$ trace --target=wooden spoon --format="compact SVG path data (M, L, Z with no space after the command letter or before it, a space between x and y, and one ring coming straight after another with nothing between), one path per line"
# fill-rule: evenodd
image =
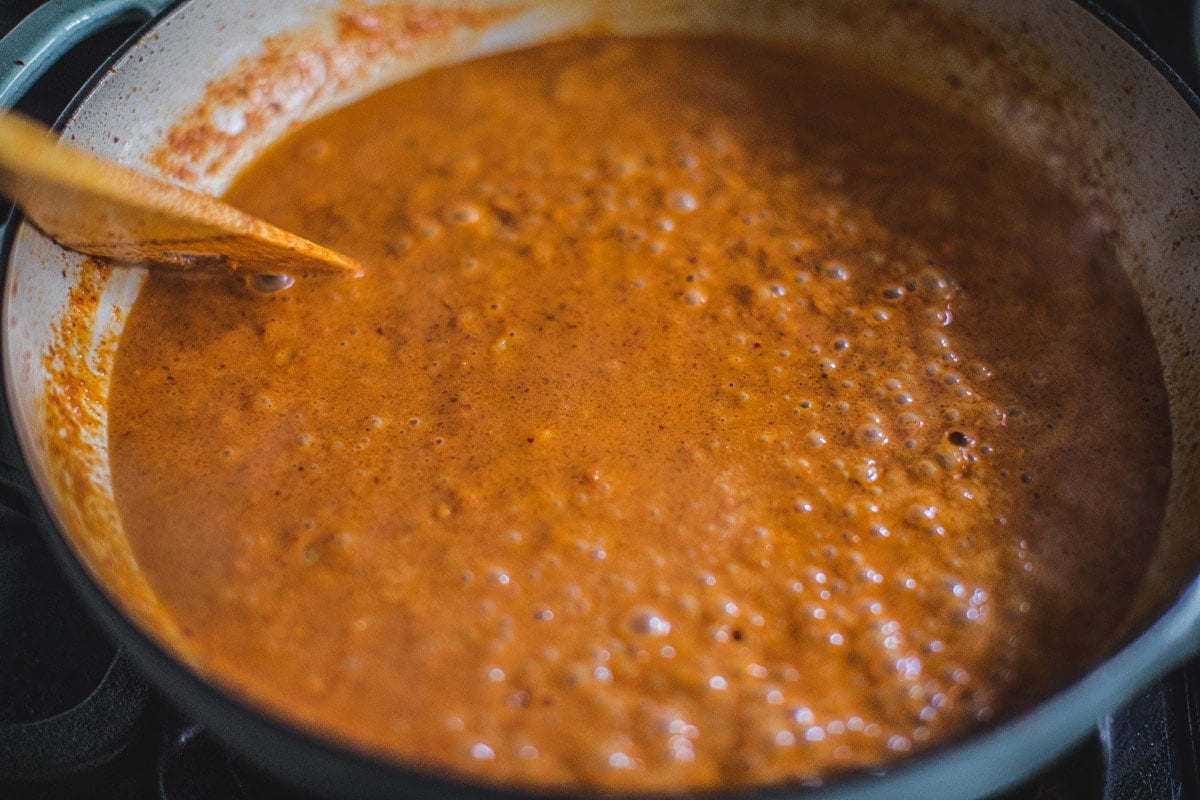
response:
M362 273L360 265L350 258L278 228L211 197L193 192L101 159L56 141L53 134L34 122L11 113L0 113L0 193L14 201L43 233L68 249L123 264L188 271L242 272L255 287L268 292L291 284L290 276L329 273L354 276Z

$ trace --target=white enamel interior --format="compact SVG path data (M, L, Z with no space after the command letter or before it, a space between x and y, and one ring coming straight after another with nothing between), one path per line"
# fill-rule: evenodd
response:
M1185 101L1151 65L1080 6L1068 0L939 0L928 4L962 14L995 33L1003 51L1047 94L1076 85L1082 101L1066 108L1000 92L995 68L922 29L925 17L896 1L894 15L865 24L842 2L793 2L637 0L567 0L512 4L501 1L469 5L518 6L521 10L476 38L466 37L448 58L457 59L535 42L601 21L621 33L728 31L845 51L866 64L970 109L1021 148L1072 154L1079 158L1055 158L1082 198L1110 203L1123 223L1119 254L1146 306L1165 369L1175 435L1171 497L1162 543L1140 608L1158 610L1196 573L1200 503L1200 330L1200 123ZM261 52L265 36L307 27L313 37L332 36L331 14L340 4L323 0L202 0L182 6L133 49L99 83L64 130L76 143L117 161L153 171L145 159L162 143L170 125L198 104L208 83ZM56 520L94 572L103 574L104 562L82 545L97 535L82 527L79 503L91 503L114 527L104 553L126 559L112 495L103 424L89 429L88 452L78 455L92 475L92 490L70 496L57 492L49 444L57 435L40 416L39 401L52 377L43 364L82 262L24 225L15 236L4 293L4 361L10 402L26 458ZM195 185L207 192L221 192L239 168L288 129L376 88L426 68L428 63L403 59L384 62L362 83L315 103L297 102L282 108L274 126L247 144L235 160ZM103 287L101 307L90 333L71 345L87 353L99 374L108 374L112 352L96 344L117 333L141 286L140 273L118 269ZM1179 628L1177 647L1194 648L1194 627ZM962 77L964 89L950 93L944 77L951 72ZM113 599L137 618L141 613L119 597ZM103 421L103 397L90 409ZM1083 178L1070 168L1076 160L1085 166Z

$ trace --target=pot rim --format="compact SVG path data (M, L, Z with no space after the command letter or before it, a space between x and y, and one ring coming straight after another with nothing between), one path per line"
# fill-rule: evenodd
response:
M1003 791L1021 780L1050 762L1085 736L1098 720L1130 699L1133 693L1200 650L1200 577L1199 573L1180 589L1174 600L1136 636L1067 685L1021 713L882 769L863 769L842 773L826 780L682 793L691 798L737 797L764 800L837 798L859 800L900 796L955 797L967 786L971 797ZM76 552L50 512L40 486L26 493L30 516L57 563L94 618L121 649L130 654L145 679L199 721L221 741L295 786L329 793L371 797L395 796L398 791L412 791L423 797L544 799L601 796L641 800L674 795L570 789L519 789L476 782L368 752L278 718L207 679L138 626L112 598ZM1200 96L1155 50L1094 0L1071 0L1130 46L1164 78L1200 121ZM193 0L176 0L141 26L106 59L72 97L51 127L58 132L71 120L121 57ZM16 207L0 223L0 285L6 284L15 238L25 219ZM27 476L26 445L11 412L11 383L7 368L0 370L2 421L20 444L15 467ZM10 364L9 338L0 336L0 359Z

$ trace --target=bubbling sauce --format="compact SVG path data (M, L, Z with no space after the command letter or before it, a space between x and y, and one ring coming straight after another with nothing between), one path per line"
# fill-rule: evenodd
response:
M227 283L150 274L122 339L111 397L110 445L117 498L141 567L186 637L185 656L206 674L289 720L409 764L515 786L641 790L706 789L825 777L949 742L1047 696L1105 653L1154 547L1167 485L1170 433L1157 357L1137 300L1090 216L973 124L877 78L831 62L732 39L573 40L433 71L304 127L251 167L228 194L234 204L363 260L368 274L358 281L307 280L266 299Z

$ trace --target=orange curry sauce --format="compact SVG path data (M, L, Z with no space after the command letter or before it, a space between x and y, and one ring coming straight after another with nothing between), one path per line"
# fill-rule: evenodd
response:
M283 295L256 297L234 283L151 274L122 339L111 400L110 445L118 504L142 569L188 638L185 655L207 675L288 719L405 762L510 785L641 790L730 787L825 776L942 744L1041 699L1104 653L1154 547L1168 478L1169 430L1157 357L1137 300L1088 216L974 125L877 78L823 60L731 40L581 39L436 70L311 124L281 143L239 179L228 199L273 222L363 259L368 273L358 281L304 280Z

